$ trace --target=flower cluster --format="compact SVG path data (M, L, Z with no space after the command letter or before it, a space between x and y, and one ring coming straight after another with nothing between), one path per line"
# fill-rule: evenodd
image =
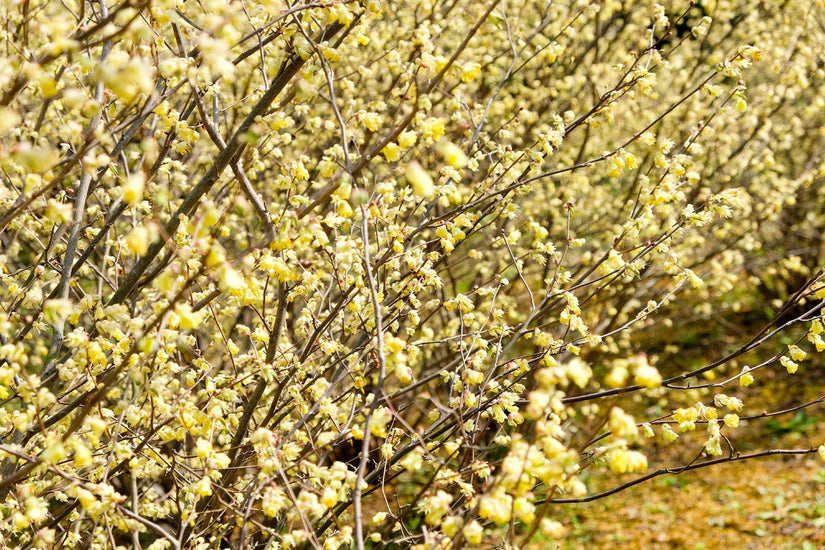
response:
M0 547L282 548L286 549L519 547L538 531L555 540L565 535L552 505L589 498L585 469L599 468L622 488L654 463L657 440L685 446L686 456L739 458L736 428L763 418L749 391L778 376L803 376L822 362L825 253L817 240L825 225L825 162L819 142L825 121L825 80L817 25L801 26L806 2L777 9L748 0L549 2L545 0L260 2L154 0L114 2L11 4L3 12L0 87ZM791 452L825 455L821 441Z

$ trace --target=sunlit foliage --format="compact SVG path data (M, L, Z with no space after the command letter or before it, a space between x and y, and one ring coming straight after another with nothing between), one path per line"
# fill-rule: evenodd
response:
M823 3L741 0L641 1L449 0L295 2L206 0L16 1L3 3L0 91L0 545L23 548L463 548L521 546L540 531L547 540L565 536L553 505L591 499L584 472L598 468L616 475L616 491L652 476L776 453L825 455L823 440L744 454L737 451L737 427L784 411L765 411L754 391L768 377L821 377L825 192L825 35ZM652 464L648 450L664 444L684 446L684 463Z

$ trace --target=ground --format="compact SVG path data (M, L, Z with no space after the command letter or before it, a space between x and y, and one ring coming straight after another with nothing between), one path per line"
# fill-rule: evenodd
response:
M801 550L825 549L825 463L815 453L801 456L774 456L718 465L675 475L661 476L595 502L562 506L552 512L568 529L568 538L560 543L533 537L532 549L587 550L609 549L636 550L796 549ZM742 421L733 440L736 450L744 454L772 448L805 449L825 443L825 405L818 403L803 410L792 411L771 418ZM806 376L792 379L778 377L753 388L767 410L788 410L801 403L812 402L823 395L821 364L809 365ZM689 448L700 448L702 432L698 429L671 445L663 444L647 450L651 470L690 462ZM639 473L617 477L602 467L588 468L587 484L591 495L635 479ZM685 441L693 435L694 442Z
M810 550L825 548L825 465L815 454L802 457L756 459L746 463L731 463L673 476L661 477L592 503L563 506L563 521L569 528L569 536L558 548L565 550L587 550L607 548L662 550L713 550L725 548L741 550L770 548ZM534 539L534 548L555 548L556 543ZM598 480L594 478L592 487L598 487Z

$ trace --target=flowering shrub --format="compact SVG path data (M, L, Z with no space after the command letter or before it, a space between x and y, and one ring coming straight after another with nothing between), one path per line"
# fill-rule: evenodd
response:
M442 548L520 546L540 531L551 539L565 536L553 505L595 499L582 474L589 468L615 473L614 492L654 476L771 454L825 453L822 441L741 455L735 442L738 424L789 411L765 411L749 392L767 377L815 375L825 343L820 310L825 294L823 275L825 78L821 2L677 1L665 7L652 2L434 1L231 2L206 0L21 2L3 10L4 63L0 66L0 400L0 541L19 548ZM651 465L647 450L668 443L685 447L685 463Z

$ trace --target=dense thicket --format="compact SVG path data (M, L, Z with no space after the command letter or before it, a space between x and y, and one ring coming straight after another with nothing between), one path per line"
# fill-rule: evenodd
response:
M540 530L549 539L565 535L553 506L592 498L582 473L595 468L615 472L617 490L657 475L773 453L814 454L822 441L740 455L736 426L811 405L792 398L782 411L765 411L756 386L790 374L821 382L824 211L823 2L705 0L658 5L648 1L448 0L297 2L23 0L3 3L0 80L0 542L17 548L471 548L521 546ZM684 462L649 465L646 451L667 443L684 446Z

